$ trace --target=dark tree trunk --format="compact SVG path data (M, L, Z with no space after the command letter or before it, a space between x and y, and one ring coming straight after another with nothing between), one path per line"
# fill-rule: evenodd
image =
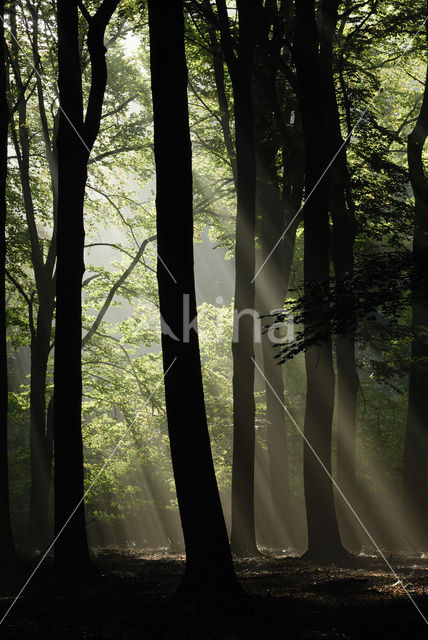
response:
M52 286L52 281L45 284L45 289L39 300L39 310L37 318L37 327L31 342L31 372L30 395L30 450L31 472L30 515L30 535L31 543L36 549L44 548L51 540L50 532L51 528L51 507L50 500L51 472L52 460L48 453L46 395L47 369L49 359L54 297L49 290Z
M340 303L340 312L348 322L352 311L352 300L341 285L341 279L353 272L354 260L355 223L353 203L350 195L346 145L342 137L333 68L333 44L338 18L338 0L324 0L322 4L321 21L321 36L320 59L326 108L327 135L329 158L336 158L329 172L330 204L333 225L331 249ZM355 497L356 420L359 379L355 356L355 327L350 333L338 335L336 341L337 375L338 383L337 406L337 482L347 499L353 502ZM338 496L338 510L341 516L344 535L352 548L359 549L358 538L355 534L355 519L340 496Z
M6 337L6 308L5 285L6 244L5 226L7 209L6 200L7 158L9 112L7 103L6 90L7 83L6 76L5 44L4 37L4 14L5 4L4 0L0 0L0 140L0 273L0 378L1 382L0 399L0 570L13 568L17 562L11 526L9 499L8 452L8 375Z
M182 595L194 597L220 596L238 590L214 469L205 410L198 339L196 328L196 301L194 279L193 246L192 167L187 95L187 70L184 43L183 0L171 0L167 6L157 0L149 0L149 14L152 92L153 96L157 198L158 278L160 306L163 327L162 340L167 415L173 467L186 551L186 568L181 590ZM187 329L186 315L191 322L195 319L194 328Z
M428 491L427 482L428 460L428 366L427 368L428 348L426 333L428 326L428 302L416 289L414 293L420 299L412 305L412 327L415 333L412 343L411 354L411 367L409 383L408 411L403 470L404 496L407 508L411 509L418 532L415 538L417 544L426 544L428 537ZM415 198L415 215L413 249L416 258L422 251L428 251L428 181L426 177L423 158L423 151L428 135L428 66L427 71L422 107L414 129L408 138L408 161L410 178Z
M55 499L55 534L59 537L55 545L55 565L58 572L82 574L91 566L87 542L83 496L83 452L81 430L81 287L84 270L84 236L83 205L87 174L86 169L89 154L83 143L83 104L78 32L78 4L76 0L58 0L58 47L60 107L60 118L57 142L59 189L57 241L57 291L54 384L55 392L54 423ZM77 507L76 511L69 522L66 521Z
M296 0L296 30L294 54L298 79L299 97L305 145L305 184L306 202L304 208L304 271L305 293L309 294L313 285L329 278L329 239L328 186L326 178L318 182L328 166L325 113L322 102L323 88L321 81L318 49L319 41L313 0ZM346 554L342 545L338 529L331 472L331 450L335 379L333 365L331 341L327 331L325 338L317 345L308 348L305 354L307 388L304 432L306 440L304 446L304 483L308 532L308 547L307 556L320 561L329 561L343 558Z
M39 548L47 546L51 540L52 521L51 486L52 464L52 438L47 425L48 417L46 407L46 390L48 362L51 348L53 317L55 305L56 226L58 201L58 179L56 149L56 141L58 116L54 117L52 140L49 129L42 77L41 59L39 53L39 24L41 7L36 6L32 12L33 57L37 78L37 90L38 104L46 155L49 167L53 200L53 225L51 242L45 258L38 239L32 243L38 248L39 260L34 265L38 299L37 321L31 344L30 432L31 476L30 514L30 532L32 544ZM34 220L34 213L31 186L28 175L26 187L28 191L27 200L31 205L26 215ZM29 149L28 135L26 141ZM26 164L29 168L29 157Z
M57 8L58 28L58 51L60 106L60 114L57 143L58 161L57 292L54 385L55 391L54 418L55 502L55 533L58 539L55 545L55 569L66 576L72 574L81 575L90 570L91 565L87 543L83 491L83 452L81 428L82 377L81 372L81 289L84 270L84 228L83 211L88 158L99 130L107 73L105 58L104 35L106 27L117 5L119 0L104 0L93 17L85 15L89 23L88 46L91 62L91 87L85 121L83 115L82 81L79 45L78 0L58 0Z
M289 232L271 256L269 254L286 228L284 206L278 186L278 176L268 169L269 163L265 155L259 149L258 194L257 200L261 218L261 225L259 237L261 248L261 262L265 263L256 280L257 310L263 318L264 333L262 335L263 371L266 378L266 414L267 442L269 458L269 476L273 514L272 546L278 547L296 543L294 532L289 483L288 455L285 411L282 405L284 398L283 370L275 358L278 353L278 348L271 338L272 334L269 328L274 322L274 318L268 316L272 311L282 308L286 297L294 247L296 224Z
M237 175L236 158L236 151L231 131L229 108L226 92L225 79L225 73L223 55L215 30L212 27L209 32L210 44L212 50L214 74L217 98L220 116L220 122L227 155L231 168L236 188Z
M263 370L266 380L266 414L270 488L273 520L271 545L278 547L297 543L294 527L294 517L290 492L286 418L284 407L284 390L283 371L275 357L280 350L273 341L269 328L276 320L268 315L274 310L282 308L287 295L299 217L295 215L300 207L303 193L303 178L298 172L304 168L298 152L295 128L291 134L289 125L292 108L281 109L277 92L277 55L273 55L270 33L270 20L259 28L256 53L256 71L253 87L255 110L255 141L257 164L257 204L260 223L258 236L261 247L261 268L257 271L256 288L257 309L263 318L264 332L262 336ZM278 174L277 159L282 154L282 176Z
M278 546L297 543L294 527L294 520L289 483L288 451L286 430L287 422L284 407L284 392L283 371L274 356L278 354L278 347L274 345L269 328L276 320L268 315L274 310L282 308L287 295L297 229L300 220L296 214L300 207L303 193L303 163L298 147L297 125L290 125L294 95L284 83L277 83L281 61L282 30L280 17L276 3L265 3L258 24L253 88L255 141L257 164L257 200L259 227L258 237L261 247L261 268L257 271L256 288L257 309L264 318L265 331L262 338L263 368L266 379L266 415L270 489L273 512L271 545ZM278 155L282 157L281 175L278 166Z
M234 313L234 339L232 344L233 366L233 418L232 509L231 544L234 554L241 556L258 555L255 532L254 511L254 478L255 432L253 317L251 313L255 302L255 221L256 167L253 126L252 87L253 54L255 38L256 0L238 0L239 32L238 55L234 54L225 0L216 0L221 31L221 41L232 82L234 103L236 150L236 174L237 208L235 258L236 270Z

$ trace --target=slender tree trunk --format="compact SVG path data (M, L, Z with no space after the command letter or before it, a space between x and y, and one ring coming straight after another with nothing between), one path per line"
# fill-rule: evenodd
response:
M30 534L32 543L38 547L44 547L50 542L53 519L51 500L52 452L52 431L48 426L49 415L46 406L47 369L51 347L53 317L55 306L55 270L56 248L56 229L58 202L58 172L56 146L58 115L54 116L52 139L49 129L42 76L41 59L39 51L39 24L41 7L35 6L32 12L32 43L34 64L37 75L37 88L38 106L46 155L49 167L52 191L52 234L49 249L45 258L38 242L42 269L36 278L38 301L37 323L31 345L30 429L31 483L30 508ZM30 192L31 203L31 186L29 182L27 188ZM30 209L28 216L34 214Z
M186 567L181 592L184 596L203 597L235 592L237 585L213 464L205 410L197 329L193 255L192 168L187 95L187 69L184 45L183 0L171 0L167 7L156 0L149 0L149 16L152 90L154 113L154 134L157 186L156 191L158 254L158 276L160 307L163 328L162 341L167 415L173 467L186 551Z
M44 548L51 541L51 504L50 493L52 460L48 452L46 396L47 370L49 357L54 298L49 289L52 285L51 280L46 286L39 299L39 309L37 317L37 326L31 342L31 371L30 394L30 450L31 472L30 513L30 534L31 544L38 548Z
M337 100L333 68L333 44L338 18L338 0L322 0L320 61L325 95L328 149L330 158L337 156L329 172L330 200L330 207L333 223L331 248L335 274L338 280L338 298L341 302L341 312L348 320L352 311L352 300L341 284L341 279L353 272L354 266L354 253L355 225L353 203L348 196L349 177L346 148L341 131L339 110ZM338 382L337 405L337 482L347 499L353 502L355 494L356 426L359 379L355 356L355 336L356 326L349 334L338 334L336 341L337 376ZM341 516L343 531L350 546L357 549L359 545L354 529L355 519L342 499L338 496L338 510Z
M324 109L322 104L323 86L320 80L320 67L318 51L318 31L315 18L314 0L296 0L296 30L294 54L298 79L300 105L305 145L305 185L306 201L304 209L304 271L305 293L309 295L316 284L329 279L329 240L328 185L325 178L318 183L328 164L326 151L327 143L325 135L326 126ZM304 433L306 440L304 446L304 483L308 532L308 547L307 556L322 561L336 560L344 557L346 553L342 545L337 523L333 487L331 479L331 450L335 379L333 365L331 341L327 334L320 343L307 349L305 356L307 387ZM318 457L313 454L312 447Z
M55 534L59 537L55 545L55 563L57 572L81 574L87 572L91 564L87 542L83 496L83 452L81 428L81 406L82 390L81 367L81 288L84 269L84 231L83 208L87 172L86 168L89 155L84 138L82 85L80 65L77 0L58 0L57 8L58 24L58 56L59 70L58 81L60 96L60 118L57 142L58 166L57 286L54 381L55 397L54 414L55 514ZM74 515L68 520L75 509Z
M46 381L49 344L46 352L40 342L39 336L35 336L31 344L30 422L30 451L31 473L30 510L30 537L32 545L39 549L47 545L49 538L49 471L47 467L46 444Z
M225 75L223 55L214 27L209 30L210 44L212 50L214 74L216 89L217 99L220 115L220 122L227 154L230 164L236 188L237 175L236 158L236 152L231 130L229 108L226 92L225 80L224 73Z
M257 555L257 550L254 523L254 474L255 428L254 377L253 316L244 311L254 309L255 287L252 282L255 272L255 158L253 138L251 103L251 71L247 66L234 84L235 116L237 159L237 211L235 257L236 263L234 341L232 345L233 363L233 411L234 421L232 487L232 520L231 543L233 552L242 556ZM241 21L241 29L245 27Z
M85 120L83 114L82 79L79 45L78 0L58 0L57 7L58 33L58 81L60 96L60 114L57 143L58 165L57 289L54 384L55 392L54 415L55 495L55 532L58 539L55 545L55 564L57 571L67 576L71 574L81 575L90 570L91 565L87 542L83 493L84 479L81 422L82 381L81 368L81 289L84 270L84 225L83 212L88 158L99 131L104 96L107 79L104 39L105 30L120 0L104 0L93 17L83 11L88 23L88 47L91 64L91 85Z
M252 75L257 0L238 0L239 32L238 55L234 53L225 0L217 0L222 45L232 82L235 120L237 209L236 228L235 263L234 339L232 344L233 366L233 415L232 516L231 544L233 552L240 556L258 555L255 532L254 509L255 408L254 397L254 349L253 345L255 289L254 281L255 269L255 221L256 167L253 126L252 93Z
M4 37L4 14L5 4L4 0L0 0L0 140L0 289L0 378L1 382L0 399L0 570L9 569L17 565L17 560L12 533L9 502L8 447L8 378L6 332L6 307L5 284L6 247L6 237L5 233L7 204L6 199L7 160L9 112L7 103L6 90L7 83L6 76L5 44Z
M268 25L263 19L258 29L254 63L255 71L253 83L254 129L257 174L256 179L256 196L257 216L259 220L258 239L261 246L261 270L256 279L256 306L264 327L262 338L263 372L265 377L266 423L268 458L268 470L272 511L272 519L269 544L274 547L282 547L290 544L293 518L291 510L285 413L282 405L284 397L283 370L274 357L279 351L274 342L275 337L269 329L275 320L269 315L272 311L283 307L286 294L289 273L285 273L283 267L284 250L288 248L289 240L293 245L293 233L280 241L284 228L284 202L281 196L277 166L277 158L282 140L277 130L271 96L275 92L276 70L268 53Z
M287 294L295 244L296 232L299 220L296 216L303 193L303 181L297 168L303 164L298 157L295 132L291 135L287 127L292 109L286 109L284 115L279 104L276 85L277 73L270 51L269 29L260 30L258 39L257 72L255 77L253 93L255 104L255 140L257 163L257 197L258 215L260 219L259 236L262 266L256 280L257 309L262 316L265 329L262 337L263 367L266 380L266 414L270 488L273 511L272 544L276 546L297 545L289 483L289 473L285 410L283 406L284 398L283 371L275 357L278 353L278 347L274 344L269 327L276 321L268 315L274 310L282 308ZM280 152L283 159L282 176L278 176L277 157ZM287 228L286 235L281 238Z
M46 111L40 64L39 45L39 7L34 7L32 13L32 27L31 31L34 68L36 72L36 83L39 111L46 154L50 171L53 196L53 227L52 240L45 259L37 231L30 173L30 137L27 125L27 102L25 98L25 86L19 65L19 53L17 23L17 15L15 9L10 13L10 25L12 38L11 49L11 65L16 86L21 95L18 111L19 119L17 128L12 120L11 132L17 158L28 230L31 247L31 254L37 292L37 320L33 322L33 305L26 297L29 307L31 335L30 436L31 479L29 528L30 532L30 543L37 548L43 548L50 540L51 507L50 495L51 464L46 457L46 375L50 346L55 293L54 278L56 247L57 173L55 151L52 146ZM54 142L56 139L56 127L54 126Z
M259 237L261 245L261 254L262 264L267 260L256 281L257 309L261 316L265 316L262 321L266 332L262 336L263 369L266 380L266 414L270 485L273 514L272 546L278 547L296 543L293 531L293 518L290 494L285 410L282 405L284 398L283 370L275 358L278 352L278 347L272 339L272 334L269 328L275 320L268 316L273 310L283 308L287 290L291 263L288 257L292 256L295 236L295 227L277 248L273 255L268 255L277 242L284 230L284 207L277 183L277 176L267 175L266 162L259 156L259 165L263 164L265 168L259 170L258 187L258 204L262 220Z
M419 533L415 537L416 544L426 544L428 537L428 491L427 482L428 460L428 365L428 345L426 335L428 327L428 302L416 288L414 292L419 299L412 305L412 327L415 333L411 350L411 366L409 382L408 412L405 442L403 474L405 505L410 508ZM428 187L423 158L423 151L428 135L428 66L427 71L422 107L414 129L408 138L408 157L409 173L415 199L415 215L413 249L416 260L420 253L428 250Z

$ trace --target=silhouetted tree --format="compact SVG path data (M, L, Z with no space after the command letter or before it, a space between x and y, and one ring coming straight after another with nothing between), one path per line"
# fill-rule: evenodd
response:
M6 244L5 232L7 207L6 200L6 189L8 146L8 135L9 113L6 91L7 90L4 30L5 0L0 0L0 7L0 386L0 525L0 569L7 569L16 565L17 561L12 534L9 504L8 448L8 375L6 337L6 307L5 284Z
M414 290L417 300L412 306L412 326L414 333L411 350L411 365L409 383L408 411L403 471L405 498L408 507L412 508L418 530L418 543L426 544L428 537L428 486L427 482L428 460L428 343L427 339L428 321L428 303L426 292L418 292L417 284ZM408 159L409 173L415 200L415 215L413 245L413 250L416 255L428 249L428 182L424 166L423 151L428 135L428 66L427 69L422 106L415 126L408 138ZM426 32L428 40L428 26Z
M184 45L183 0L172 0L166 5L155 0L149 0L151 76L154 114L154 139L157 183L156 190L158 258L157 270L161 318L163 327L162 338L166 404L173 468L186 550L186 569L180 592L195 597L206 597L207 593L221 595L238 590L213 464L205 410L198 337L197 333L193 254L192 169L192 157L188 113L187 86L187 69Z
M236 181L237 203L235 256L235 295L234 308L235 316L234 339L232 346L233 362L233 417L232 512L231 544L233 552L240 556L258 555L255 533L254 516L254 475L255 431L253 317L247 310L253 310L255 302L255 228L256 206L256 167L252 97L253 56L254 52L257 9L258 2L254 0L238 0L237 5L239 26L238 39L235 52L225 0L216 0L222 47L232 82L235 120L236 158Z
M51 498L50 493L52 458L52 434L47 428L46 386L49 355L52 347L51 335L55 304L55 267L56 253L57 183L56 138L58 117L54 118L53 138L49 130L45 92L42 79L40 48L41 5L35 5L31 10L31 27L33 62L36 72L36 86L43 141L50 173L53 203L52 239L47 253L40 239L36 221L37 209L32 190L32 178L30 160L32 156L31 133L28 123L30 110L28 104L27 83L20 66L20 51L17 14L16 7L10 12L11 48L10 64L13 74L13 84L18 92L17 117L11 118L11 137L17 160L28 232L37 298L36 312L32 296L25 293L24 288L14 278L14 285L27 302L31 337L30 348L31 360L30 383L30 449L31 479L29 523L31 544L37 549L48 545L51 521Z
M304 270L305 292L318 282L327 281L329 277L329 255L330 251L328 203L328 182L324 175L329 162L326 134L326 115L323 101L324 87L322 82L319 55L319 37L315 14L315 0L296 0L296 28L294 54L298 80L299 98L305 145L305 193L306 201L304 207ZM305 353L307 388L304 432L306 439L304 446L304 484L308 532L308 547L307 556L319 560L331 560L343 558L346 554L341 542L337 521L332 481L328 475L331 471L332 420L333 416L335 379L333 365L331 340L328 334L316 344L308 348ZM312 447L319 459L313 454Z
M253 84L254 110L254 130L257 165L257 202L258 236L261 266L256 279L256 308L263 318L264 331L262 335L263 371L266 378L266 427L273 523L270 541L273 546L283 546L297 543L294 531L293 507L290 493L286 412L283 407L284 397L283 369L279 366L276 358L278 349L273 343L269 329L276 320L270 315L272 311L283 307L288 290L295 245L297 227L300 221L299 211L303 194L303 160L301 150L301 132L300 119L296 118L291 122L296 109L295 78L290 68L290 52L283 46L288 32L292 30L293 24L290 8L283 3L266 3L259 14L255 55L255 70ZM287 69L286 82L283 73L284 65Z
M347 146L344 142L341 131L341 116L339 109L335 83L335 64L333 52L337 25L339 18L339 0L324 0L321 4L320 25L320 61L326 110L327 137L329 160L335 158L329 172L329 205L332 222L331 249L336 278L337 295L342 299L341 312L346 314L348 324L352 326L352 299L346 304L352 293L341 287L341 279L353 273L354 266L355 216L347 159ZM347 333L337 335L336 342L337 380L338 384L337 403L337 477L338 485L348 499L353 500L355 487L356 432L357 400L359 382L355 352L355 340L356 322L354 328ZM340 497L338 504L349 543L354 548L358 547L358 542L353 533L354 518Z
M79 0L58 0L57 10L58 28L58 81L60 97L60 114L57 143L58 165L57 289L54 384L55 393L54 414L55 506L55 533L59 537L55 545L55 565L58 572L80 574L88 570L91 564L88 551L83 498L83 459L81 425L82 380L81 375L81 291L84 268L84 231L83 208L89 155L98 134L107 79L104 39L105 30L120 0L104 0L92 17ZM88 44L91 66L91 87L85 118L83 108L82 81L78 11L79 6L88 24Z

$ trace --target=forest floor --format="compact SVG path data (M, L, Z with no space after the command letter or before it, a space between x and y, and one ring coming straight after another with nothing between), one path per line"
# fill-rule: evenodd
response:
M310 639L399 638L403 640L428 637L428 623L424 621L423 614L428 618L428 561L395 556L388 559L402 583L391 573L384 561L375 557L357 557L349 567L315 565L295 557L274 557L266 555L256 559L236 560L236 567L240 582L248 596L239 600L206 604L186 604L177 600L174 595L184 568L184 556L168 553L166 549L135 551L108 548L93 551L99 574L94 582L78 587L58 588L53 579L51 561L47 559L0 627L0 638L42 640L51 638L169 640L216 640ZM21 575L7 581L3 575L0 586L0 613L2 617L31 572L31 564L29 560ZM403 583L414 602L404 593Z

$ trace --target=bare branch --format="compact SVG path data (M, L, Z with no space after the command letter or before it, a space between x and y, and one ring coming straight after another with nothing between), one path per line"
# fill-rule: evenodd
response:
M141 245L141 247L128 267L111 288L102 307L97 316L92 326L82 340L82 348L86 345L95 333L100 325L116 293L132 272L135 267L140 260L148 244L156 239L156 236L151 236L144 241Z

